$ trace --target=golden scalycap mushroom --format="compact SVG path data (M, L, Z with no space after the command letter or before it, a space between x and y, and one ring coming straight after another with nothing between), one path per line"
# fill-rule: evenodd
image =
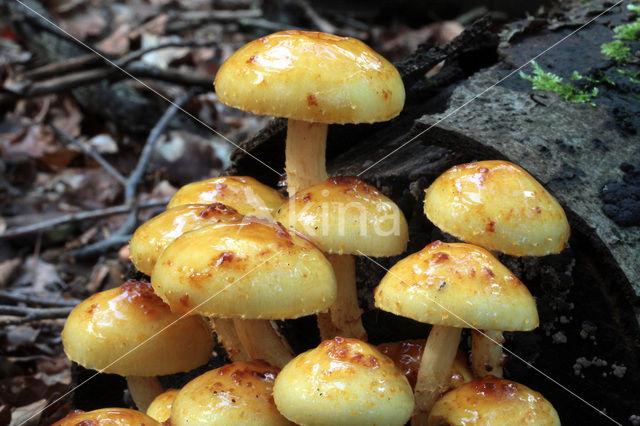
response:
M274 319L295 318L327 309L336 300L337 290L333 270L321 251L305 238L287 230L279 224L271 224L254 221L237 224L224 224L203 228L184 234L167 247L158 260L152 274L152 284L155 290L171 307L174 312L184 312L196 306L199 313L207 316L262 319Z
M244 176L224 176L187 184L180 189L174 194L167 207L168 209L185 204L208 204L216 202L230 206L243 215L250 215L262 218L270 218L272 214L284 201L284 197L274 189L261 183L252 177Z
M192 316L179 319L179 315L171 312L168 306L159 297L154 294L149 284L139 281L129 280L119 287L92 295L74 308L67 319L62 334L64 350L68 357L84 367L124 376L156 376L188 371L207 362L211 355L213 344L211 333L205 321L200 316Z
M175 398L179 390L171 388L167 390L156 397L149 406L146 411L147 415L155 420L159 422L164 422L170 417L172 405Z
M370 345L355 339L337 337L323 342L316 348L299 355L286 365L276 379L274 390L274 397L277 407L284 416L295 423L305 425L404 425L411 415L414 403L412 390L406 378L390 359Z
M217 369L211 370L192 380L180 390L173 403L171 418L171 426L194 425L258 425L269 426L292 425L277 411L272 394L274 381L279 369L261 361L252 361L229 364Z
M408 240L408 227L405 217L396 204L373 187L354 177L333 177L296 193L295 197L284 203L273 219L302 233L311 239L326 253L353 254L357 255L361 253L372 256L390 256L400 254L405 250Z
M121 408L105 408L87 412L75 410L62 419L53 423L53 426L76 426L80 425L101 426L129 426L133 425L140 426L161 426L161 423L143 413L133 410Z
M458 243L449 244L437 241L427 245L424 249L401 260L390 269L374 292L376 306L386 311L425 323L464 328L472 327L487 330L512 330L527 331L536 328L539 322L535 301L524 284L485 249L468 244Z
M570 230L564 211L557 201L535 179L519 166L505 161L482 161L453 167L437 178L427 190L424 205L424 211L429 220L444 231L464 241L515 256L541 256L562 251L568 242Z
M241 48L225 61L216 75L215 86L219 100L228 105L257 114L314 122L331 123L355 123L385 121L395 117L403 108L405 96L404 86L397 70L385 59L359 40L319 32L283 31L252 41Z
M553 406L540 394L521 384L491 376L486 377L475 380L445 394L433 407L428 419L428 426L459 425L492 426L522 425L527 424L545 426L555 426L561 424L557 413Z
M137 269L145 274L150 275L159 256L170 243L183 233L206 226L219 223L238 223L244 218L235 209L220 203L211 204L188 204L171 208L141 225L134 233L129 245L131 261Z

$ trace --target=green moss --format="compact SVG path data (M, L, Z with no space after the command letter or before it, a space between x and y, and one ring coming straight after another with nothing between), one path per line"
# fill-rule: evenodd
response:
M602 84L612 86L616 86L615 82L608 77L600 71L598 71L595 77L581 75L578 71L574 71L570 77L571 81L585 80L595 85L599 85Z
M613 31L615 34L614 38L622 40L637 41L638 32L640 31L640 19L633 22L615 27Z
M520 77L533 83L533 90L550 91L556 93L564 99L570 102L577 103L587 103L596 106L591 100L598 94L598 89L595 87L589 91L583 90L572 84L568 83L564 83L563 79L557 75L543 70L535 61L532 61L533 75L528 75L522 72L519 73ZM572 76L581 76L576 71Z
M640 4L629 4L628 6L627 4L627 9L630 11L634 12L638 14L640 14Z
M631 52L630 48L627 44L620 40L616 40L611 42L605 43L601 45L601 52L605 55L614 59L621 63L631 57Z

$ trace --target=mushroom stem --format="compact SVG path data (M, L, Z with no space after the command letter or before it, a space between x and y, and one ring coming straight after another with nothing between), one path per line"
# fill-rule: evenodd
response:
M474 330L472 332L472 346L471 353L472 369L475 377L484 377L488 375L492 375L497 377L502 378L503 374L503 366L504 356L502 346L504 339L502 331L496 330L489 330L481 332Z
M282 368L293 358L293 352L288 344L278 332L270 320L240 319L234 319L234 324L241 342L251 358L255 360L263 360L274 366Z
M327 340L337 336L355 338L363 341L367 341L367 335L361 321L361 315L362 311L359 307L358 303L355 270L355 258L351 255L346 255L328 254L327 257L333 267L336 278L338 290L338 294L336 302L329 309L330 323L321 319L319 314L318 324L322 340Z
M434 325L428 337L422 357L414 392L415 400L415 408L411 422L412 426L427 424L426 420L433 405L439 397L451 384L451 371L460 340L461 328Z
M229 358L234 362L250 361L251 359L243 345L236 330L233 319L217 318L210 318L213 328L216 333L218 341L225 349Z
M134 402L139 411L145 412L153 400L160 394L164 392L164 389L157 377L127 376L126 379L129 391Z
M327 179L325 160L325 153L328 125L324 123L318 123L289 119L288 122L285 153L288 191L290 197L294 196L296 192Z

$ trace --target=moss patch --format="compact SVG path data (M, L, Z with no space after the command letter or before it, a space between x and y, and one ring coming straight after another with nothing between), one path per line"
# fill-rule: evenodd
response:
M594 87L590 90L584 90L570 83L565 83L562 77L544 70L534 61L532 61L533 71L533 75L528 75L522 72L519 73L520 77L533 83L533 90L550 91L556 93L564 99L570 102L577 103L588 103L595 106L592 100L598 93L598 88ZM584 78L576 72L571 77Z

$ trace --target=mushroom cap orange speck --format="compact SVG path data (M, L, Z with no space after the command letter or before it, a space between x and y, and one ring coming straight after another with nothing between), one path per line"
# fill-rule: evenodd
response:
M295 31L283 31L252 41L241 48L225 61L218 71L215 80L216 93L220 101L228 105L257 114L321 123L369 123L388 120L398 115L403 108L405 97L404 85L398 72L393 65L365 44L356 39L317 32Z
M223 176L187 184L182 187L174 194L167 207L167 209L186 204L207 204L218 202L230 206L243 215L250 215L262 218L270 218L272 214L284 201L284 197L276 190L248 176Z
M279 413L275 405L272 394L274 381L279 369L261 361L232 363L207 372L195 378L183 387L174 400L171 415L171 426L194 425L242 425L287 426L292 424Z
M555 426L560 425L560 421L557 413L553 406L540 394L521 384L492 376L487 376L475 380L449 392L436 402L431 411L427 422L429 426L448 425L469 425L482 426L521 425L525 424Z
M486 330L528 331L537 327L539 322L535 301L524 284L485 249L468 244L435 241L420 251L400 260L387 272L374 292L375 304L380 309L425 323L464 328L476 328Z
M372 186L355 177L333 177L298 192L295 196L281 206L274 216L274 220L294 229L310 238L325 252L330 253L378 256L387 256L398 255L404 251L408 242L408 225L402 212L395 203Z
M147 408L146 412L148 416L159 422L164 422L170 417L172 405L175 398L179 390L171 388L167 390L156 397Z
M239 224L223 224L198 229L184 234L168 246L158 260L152 274L152 284L155 290L171 307L174 312L186 312L193 308L203 315L229 318L274 319L295 318L326 310L337 298L337 289L335 277L330 264L319 249L306 239L278 224L247 221Z
M62 338L64 350L68 357L84 367L124 376L154 376L185 372L204 364L209 360L213 347L213 340L210 329L204 320L198 316L191 316L179 319L179 315L171 312L168 306L159 297L154 294L149 284L139 281L129 280L119 287L94 294L76 306L69 315L62 332Z
M161 424L144 413L129 409L121 408L105 408L87 412L77 410L72 412L62 419L53 423L53 426L70 426L87 425L122 426L129 426L133 425L140 426L161 426Z
M242 221L243 216L234 209L221 203L211 204L188 204L171 208L141 225L132 236L129 247L131 260L136 268L145 274L150 275L159 256L170 243L183 233L206 226L221 223L236 223Z
M275 403L282 414L290 420L298 424L309 425L403 425L410 418L414 404L413 392L406 378L388 357L384 355L373 346L356 339L337 337L323 342L316 348L300 354L284 367L281 373L277 376L274 388Z
M505 161L482 161L455 166L437 178L427 190L424 202L424 211L429 220L442 230L464 241L515 256L541 256L562 251L567 244L570 234L570 228L564 211L556 199L547 192L545 188L521 167Z

